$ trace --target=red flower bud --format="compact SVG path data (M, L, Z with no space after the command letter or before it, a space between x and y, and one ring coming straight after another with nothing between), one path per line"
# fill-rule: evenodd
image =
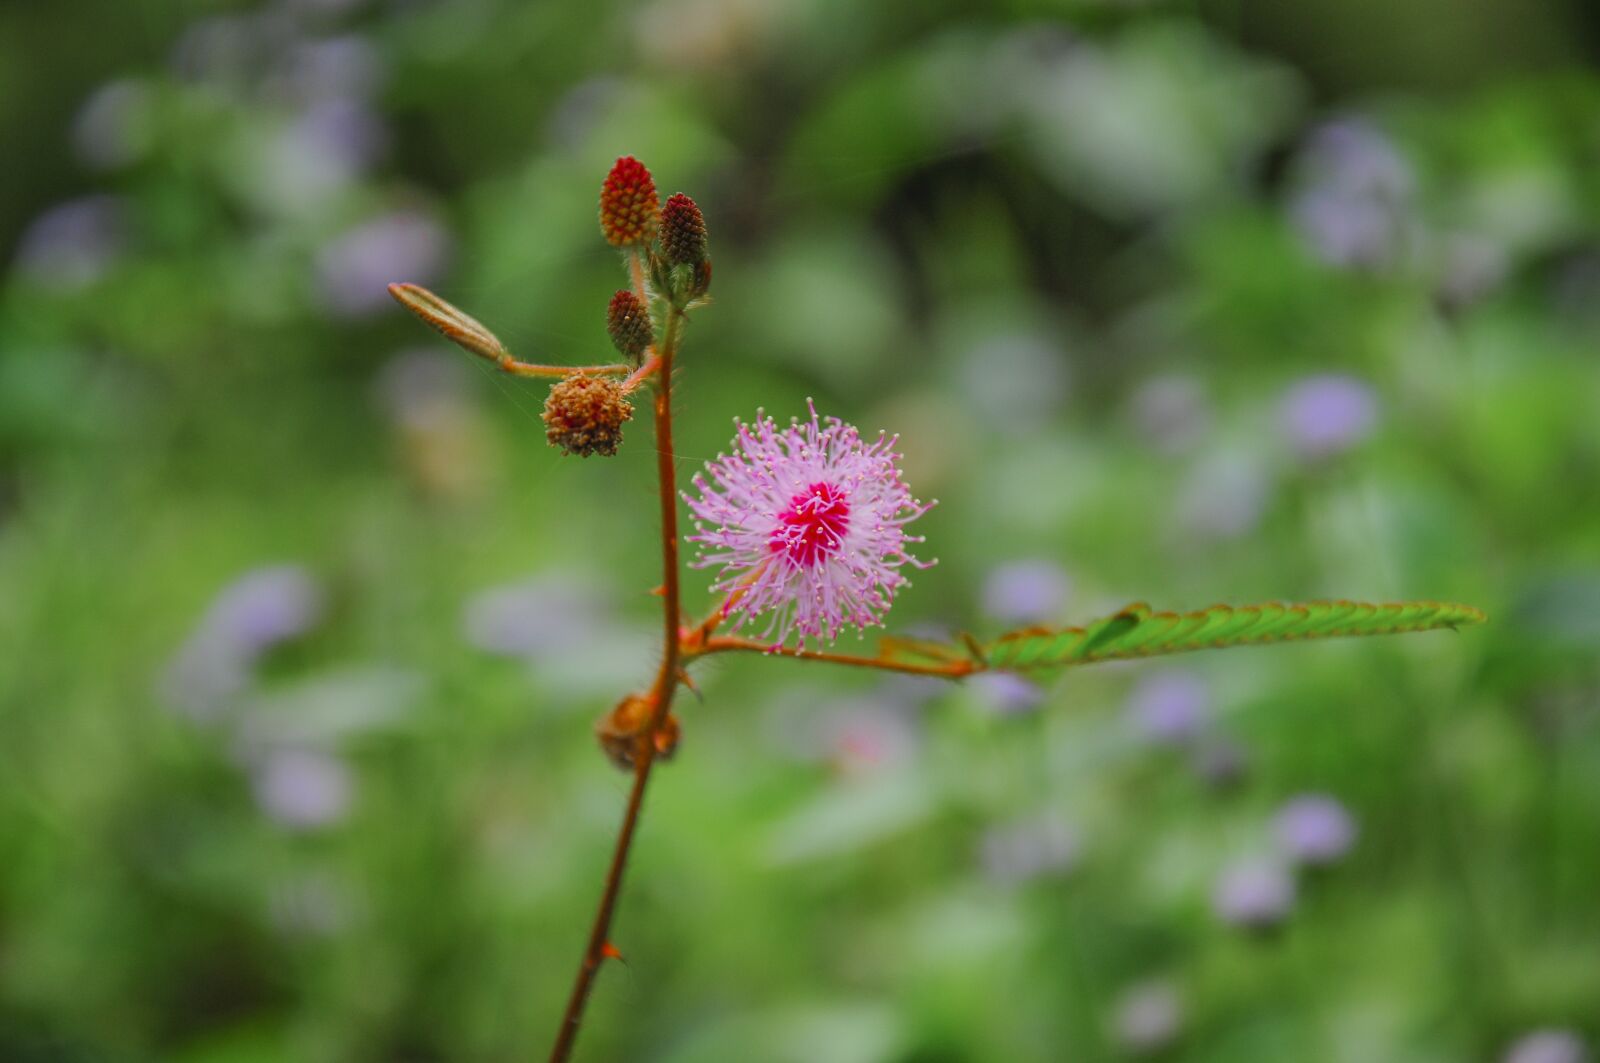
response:
M711 279L712 265L711 260L707 258L696 264L690 288L691 297L698 298L702 297L707 293Z
M615 247L626 247L646 244L656 234L661 208L651 173L631 155L618 158L603 184L600 200L600 225L606 240Z
M698 265L706 256L707 232L702 213L695 202L687 195L678 193L668 199L662 212L662 248L667 261L673 265Z

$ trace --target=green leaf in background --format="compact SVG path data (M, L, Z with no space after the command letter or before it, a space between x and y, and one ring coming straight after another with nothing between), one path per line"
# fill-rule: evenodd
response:
M1421 601L1377 604L1337 600L1238 606L1218 605L1189 613L1155 612L1145 603L1132 604L1114 615L1080 627L1032 628L1009 633L981 648L984 667L1018 671L1118 659L1137 658L1206 649L1306 639L1389 634L1457 627L1486 620L1483 611L1462 604Z

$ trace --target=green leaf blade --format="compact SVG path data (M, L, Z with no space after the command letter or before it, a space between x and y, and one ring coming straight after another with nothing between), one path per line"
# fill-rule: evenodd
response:
M981 647L984 665L989 669L1027 671L1110 660L1148 657L1206 649L1341 637L1357 637L1456 628L1485 621L1485 614L1474 607L1457 603L1414 601L1376 604L1339 600L1296 603L1273 602L1246 606L1219 605L1188 613L1156 612L1139 602L1110 616L1079 627L1031 628L1008 633Z

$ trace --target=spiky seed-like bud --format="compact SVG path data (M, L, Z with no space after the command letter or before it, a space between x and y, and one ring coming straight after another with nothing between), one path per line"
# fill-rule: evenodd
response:
M617 160L603 184L600 200L600 225L606 240L615 247L640 246L646 244L654 237L659 224L660 203L653 179L647 168L630 155Z
M655 701L649 694L630 694L596 723L596 734L603 751L620 769L631 770L640 756L644 754L649 726L654 713ZM654 735L655 756L665 759L672 757L680 738L680 724L675 714L668 712Z
M702 213L693 199L679 192L667 200L662 212L662 248L667 261L673 265L697 265L706 257L707 233Z
M543 416L549 444L561 447L564 453L585 456L596 454L607 456L615 454L621 441L623 423L631 418L633 409L619 383L607 377L573 373L553 386L545 402Z
M607 331L617 350L630 359L637 361L653 340L653 327L647 307L634 291L623 289L617 291L610 300L607 312Z

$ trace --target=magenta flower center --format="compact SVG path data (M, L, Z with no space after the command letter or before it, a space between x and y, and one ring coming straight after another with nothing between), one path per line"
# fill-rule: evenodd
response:
M787 508L779 514L779 523L770 536L768 546L771 553L786 553L791 562L800 568L810 568L839 551L849 524L850 507L843 492L830 483L817 481L792 497Z

